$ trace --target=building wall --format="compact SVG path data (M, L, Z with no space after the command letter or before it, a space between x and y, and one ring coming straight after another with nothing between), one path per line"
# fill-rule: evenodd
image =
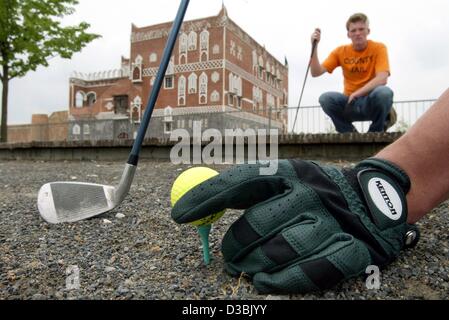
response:
M178 120L182 124L181 117L188 123L196 116L192 109L197 108L204 122L219 129L242 127L251 127L255 129L269 125L278 128L283 132L287 126L287 112L280 112L287 103L284 92L288 92L288 68L284 66L231 20L230 20L224 7L217 16L183 22L166 75L173 78L173 88L165 88L165 79L157 100L149 133L153 137L162 138L167 137L167 121L173 130L177 128ZM129 60L122 59L122 70L129 70L119 74L127 76L111 78L109 72L101 72L81 77L71 78L71 85L69 119L72 123L68 127L69 140L88 139L119 139L132 138L140 122L155 80L172 23L171 22L140 28L132 25L130 56ZM276 84L269 81L263 76L259 78L259 66L255 67L254 54L263 61L261 69L266 69L266 62L273 66L273 73L283 80ZM115 107L114 97L120 95L128 95L128 105L125 114L117 114ZM86 97L88 93L95 94L95 101L79 107L75 106L77 92L82 92ZM256 115L250 116L244 114L228 116L215 110L245 111ZM200 95L200 77L207 76L207 95ZM196 74L196 92L190 92L189 77ZM181 100L179 87L181 78L185 78L185 95ZM208 46L206 51L201 45L202 34L208 34ZM254 94L255 86L259 91L259 101L255 103ZM210 108L209 115L204 114L204 108ZM268 94L273 105L268 107ZM193 35L196 41L190 41ZM186 43L186 50L181 49ZM194 48L189 47L194 43Z
M68 111L61 111L59 112L54 112L49 116L45 114L33 114L31 124L17 125L8 125L8 142L13 143L39 141L63 141L67 140L68 132Z
M31 142L31 125L27 124L28 125L8 125L8 142L10 143Z
M58 111L60 112L55 112L50 115L48 119L48 141L63 141L67 140L68 134L68 111Z

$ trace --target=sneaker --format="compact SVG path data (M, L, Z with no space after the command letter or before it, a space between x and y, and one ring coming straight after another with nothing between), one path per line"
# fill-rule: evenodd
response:
M395 124L397 120L397 114L394 108L392 107L390 110L389 114L387 116L385 123L384 130L385 132Z

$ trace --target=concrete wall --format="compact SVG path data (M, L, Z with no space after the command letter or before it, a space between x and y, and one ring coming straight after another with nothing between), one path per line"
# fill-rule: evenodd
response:
M279 136L279 158L296 158L326 160L359 160L373 155L400 137L402 133L378 133L360 134L353 133L349 134L289 135ZM48 142L16 143L0 144L0 160L40 160L49 161L72 160L91 160L126 161L132 146L132 140L122 140L120 141L94 141ZM167 139L146 139L142 148L141 159L169 161L171 148L178 143ZM204 142L203 147L208 144Z

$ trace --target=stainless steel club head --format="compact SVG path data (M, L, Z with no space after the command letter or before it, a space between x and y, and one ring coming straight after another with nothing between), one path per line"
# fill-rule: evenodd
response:
M73 222L92 217L111 210L120 204L126 196L128 192L132 182L136 168L135 166L127 164L124 171L119 185L115 187L111 186L90 183L70 182L53 182L45 184L39 190L37 203L39 212L43 219L50 223Z
M70 222L81 220L97 215L110 210L121 203L124 198L129 191L136 168L140 151L164 78L166 71L170 61L172 52L186 12L189 0L182 0L179 7L178 12L172 26L152 90L135 140L119 185L115 187L88 183L58 182L49 183L41 187L38 196L38 208L41 215L45 220L51 223Z

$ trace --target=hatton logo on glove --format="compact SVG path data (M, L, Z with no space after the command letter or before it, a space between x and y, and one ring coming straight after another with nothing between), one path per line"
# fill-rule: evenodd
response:
M391 219L396 221L401 218L402 212L402 204L398 193L392 185L388 182L383 179L379 178L371 178L368 183L368 188L370 196L372 200L378 209L386 216Z

